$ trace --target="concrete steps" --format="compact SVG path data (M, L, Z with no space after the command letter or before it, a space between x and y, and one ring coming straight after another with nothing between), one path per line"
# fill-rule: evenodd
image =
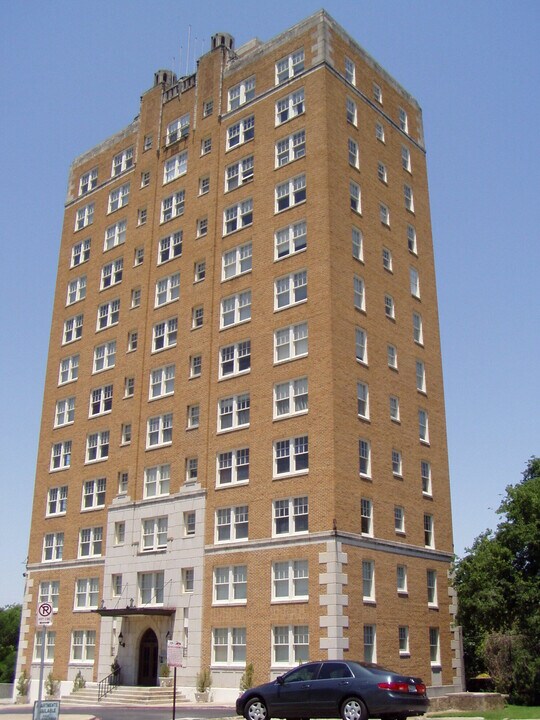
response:
M98 702L98 685L89 683L86 687L62 698L62 704L83 706L104 705L121 705L152 706L156 705L173 706L173 687L151 687L119 686L112 690ZM176 704L187 702L187 698L177 691L176 698Z

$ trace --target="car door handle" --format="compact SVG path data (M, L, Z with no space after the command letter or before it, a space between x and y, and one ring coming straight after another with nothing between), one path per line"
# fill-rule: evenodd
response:
M302 686L304 688L309 688L311 687L311 683L307 683Z
M341 680L343 681L340 681L339 685L344 686L345 686L349 685L349 681L345 680Z

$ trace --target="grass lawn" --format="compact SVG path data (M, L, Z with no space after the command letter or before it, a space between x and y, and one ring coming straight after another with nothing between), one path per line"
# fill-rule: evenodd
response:
M470 712L445 712L429 713L429 717L482 717L486 720L540 720L540 707L536 706L528 706L506 705L503 709L497 710Z

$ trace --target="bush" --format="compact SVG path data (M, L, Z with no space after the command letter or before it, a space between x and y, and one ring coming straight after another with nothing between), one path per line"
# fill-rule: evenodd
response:
M54 677L51 671L47 677L44 684L46 696L55 697L58 691L60 686L60 682L54 678Z
M240 684L240 690L244 691L253 687L254 672L254 668L253 663L250 662L246 667L241 677Z
M160 677L169 677L171 673L171 671L170 667L167 663L163 663L160 667Z
M211 688L212 684L212 676L209 668L205 668L197 673L196 680L196 686L197 692L201 693L205 692Z
M86 681L83 676L80 670L79 670L76 675L73 682L73 691L75 692L79 690L84 689L86 685Z
M23 670L17 681L16 687L18 695L21 697L27 696L30 683L30 679L26 670Z

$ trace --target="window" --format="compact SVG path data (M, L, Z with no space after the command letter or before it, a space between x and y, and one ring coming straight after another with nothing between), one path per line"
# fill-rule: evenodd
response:
M396 572L397 590L398 594L407 594L408 590L407 581L407 567L404 565L397 565Z
M121 597L123 590L123 579L122 574L113 574L111 578L111 593L113 597Z
M78 558L90 557L96 557L101 556L102 552L103 527L94 527L80 530L79 537Z
M308 355L308 323L301 323L276 330L274 334L274 358L276 363L294 359Z
M173 416L171 412L166 414L150 418L147 420L147 429L146 448L158 447L172 443L173 421Z
M150 183L151 174L150 171L143 171L141 174L141 180L140 187L143 188L148 187Z
M385 314L387 318L391 319L395 319L395 306L393 297L388 294L385 294L384 299Z
M158 572L138 573L138 591L140 604L145 605L162 605L164 601L164 571Z
M419 392L426 393L426 387L425 366L422 361L416 360L416 387Z
M305 156L306 152L306 145L305 130L301 130L277 141L275 148L275 163L276 167L280 167Z
M348 161L350 165L358 169L359 169L359 147L357 142L349 137L348 142Z
M377 174L378 178L382 183L387 184L388 180L387 173L387 169L385 165L381 162L379 162L378 165L377 170Z
M95 655L96 630L73 630L71 640L71 662L80 662L93 664Z
M347 121L356 127L357 125L357 106L355 101L347 97L346 102L346 115Z
M253 99L255 96L255 76L253 76L244 80L238 84L232 87L228 91L228 111L234 110Z
M196 306L192 308L192 329L197 329L203 326L204 318L204 310L203 306Z
M225 170L225 191L228 192L252 180L254 176L254 156L250 154L250 156L228 166Z
M369 393L368 384L361 382L357 382L357 412L359 417L365 419L369 419Z
M307 625L289 625L285 626L276 626L273 628L272 641L272 664L275 665L289 667L294 664L304 663L309 660L309 629Z
M69 468L71 463L71 451L72 443L70 439L53 444L51 454L50 471L59 470L63 470Z
M99 169L95 168L82 175L79 182L79 196L83 195L87 193L96 188L98 179L98 170Z
M196 227L196 234L197 238L203 237L207 235L208 231L208 219L205 217L197 220Z
M57 401L55 411L54 427L61 427L73 423L75 415L75 397L70 397Z
M275 189L275 213L280 212L306 201L306 176L303 174L277 185Z
M224 213L223 228L223 235L227 235L248 226L252 224L253 220L253 200L250 198L246 200L229 207L225 209Z
M307 560L291 560L293 561L275 562L272 566L272 601L276 602L306 600L309 598L309 569Z
M86 452L86 461L87 463L99 461L107 459L109 454L109 431L102 431L87 435Z
M147 498L168 495L170 490L170 479L171 471L170 464L165 464L146 468L144 472L144 497Z
M210 99L203 102L203 117L207 117L213 114L213 101L214 100Z
M277 62L275 67L276 71L276 85L286 81L290 78L294 77L304 70L304 50L301 48L290 55L281 59Z
M235 665L244 668L246 660L246 627L240 627L238 628L215 628L213 631L212 656L212 663L218 665L223 665L228 666Z
M69 282L67 292L66 305L68 306L82 300L86 297L86 287L87 281L86 276L81 276Z
M426 547L435 548L434 535L434 523L433 516L429 514L424 514L424 543Z
M370 478L371 476L371 462L370 441L363 439L359 439L359 472L361 477Z
M130 423L124 423L121 427L121 445L126 445L131 443L132 431L132 427Z
M406 133L408 133L408 117L406 112L403 108L399 108L398 118L399 120L399 125L400 129Z
M59 377L58 384L60 385L77 380L78 376L79 360L80 356L77 354L61 360L59 370Z
M365 311L365 287L363 279L358 276L354 275L353 280L353 285L354 307L359 310Z
M347 57L345 57L345 77L348 82L355 85L355 65L353 61Z
M114 544L117 546L125 544L125 521L118 521L120 522L115 522L114 527Z
M178 140L187 136L189 132L190 124L190 115L187 113L168 124L166 132L166 145L169 146Z
M351 209L355 212L361 214L361 190L359 185L352 181L350 181L349 185L350 205Z
M308 532L308 527L309 509L307 496L290 498L273 501L273 536L303 534Z
M125 171L130 169L133 165L133 157L134 153L132 147L126 149L114 156L112 164L112 169L111 176L114 177Z
M362 561L363 598L363 602L375 602L375 569L373 561Z
M249 426L250 418L250 398L249 394L243 394L220 400L218 404L218 431L231 430Z
M294 305L307 300L307 271L303 270L275 280L275 309L278 310Z
M247 321L251 319L251 290L247 291L222 299L221 303L220 322L221 329L228 327Z
M247 597L247 565L237 565L231 566L218 567L214 569L213 596L213 602L217 604L224 603L240 603L245 604Z
M307 245L307 222L301 221L276 231L275 236L275 259L277 260L305 249Z
M300 88L300 89L282 98L276 102L276 126L281 124L305 112L305 95L304 88Z
M105 232L104 243L104 252L125 243L126 237L126 229L127 225L126 220L122 220L108 227Z
M248 529L249 523L248 510L248 506L238 506L234 507L218 509L216 512L215 525L215 543L243 540L248 539Z
M199 179L199 196L204 195L210 192L210 177L208 176L204 176Z
M398 636L399 656L410 656L409 645L409 626L398 626Z
M394 476L401 477L402 475L402 455L400 451L393 449L391 454L392 462L392 472Z
M177 328L178 322L176 317L159 323L153 326L153 334L152 351L154 352L175 346L177 342Z
M178 257L182 256L182 250L183 234L182 230L180 230L160 239L158 253L158 264L161 264Z
M206 137L208 138L204 138L201 142L201 155L205 155L211 152L212 146L212 141L211 137Z
M83 263L88 261L90 257L91 239L89 238L85 240L77 243L72 247L71 262L71 267L75 267Z
M431 665L434 666L440 666L440 643L439 628L434 627L430 627L429 630L430 659Z
M183 175L187 172L188 160L188 154L186 150L173 156L169 159L165 161L164 168L163 184L170 182Z
M405 522L404 507L395 505L394 508L394 526L396 534L405 534Z
M92 224L94 216L94 205L95 204L91 203L78 209L76 214L75 221L75 225L74 230L77 231L82 229Z
M160 307L168 303L178 300L180 295L180 273L178 272L160 279L156 282L155 291L155 302L154 307Z
M376 137L380 142L384 143L385 141L385 133L384 128L380 123L376 123L375 130Z
M94 348L93 369L93 373L101 372L101 371L106 370L115 366L116 354L116 341L110 341Z
M231 377L249 371L251 366L251 343L249 339L238 343L226 346L220 349L219 354L219 378Z
M255 132L255 117L252 115L243 119L228 127L227 132L227 151L238 145L241 145L253 139Z
M43 654L44 660L46 663L50 663L54 662L56 636L56 632L49 630L43 629L35 633L34 640L34 645L33 662L40 662L42 655L43 636L45 635L45 650Z
M308 411L308 377L301 378L274 385L274 418L277 419L305 413Z
M185 190L181 190L163 199L161 203L161 217L160 222L163 223L169 221L174 218L183 215L185 208Z
M43 562L53 562L62 560L63 554L64 536L64 532L58 532L54 533L49 533L44 536L42 559Z
M400 418L399 399L394 396L390 396L389 398L390 416L391 420L396 422L400 422Z
M66 513L67 508L68 486L64 486L50 488L47 495L47 502L46 515L49 516L62 515Z
M142 552L148 552L166 549L167 545L168 521L168 517L160 517L158 518L151 518L142 520L141 531L142 531L141 540L141 548Z
M389 272L393 272L393 264L392 255L391 251L387 248L383 246L382 253L383 268Z
M356 357L357 361L367 365L368 360L367 357L367 336L366 331L361 328L357 327L355 330L355 349Z
M373 96L376 101L380 104L382 105L383 101L382 90L378 84L374 83L372 87L373 91Z
M89 417L93 417L107 413L112 410L113 396L113 385L111 384L99 388L93 389L90 394Z
M376 629L375 625L365 624L363 628L364 661L368 663L376 663Z
M414 268L411 267L409 271L410 277L410 290L413 297L420 299L420 294L419 275L418 271Z
M412 188L407 185L403 185L404 194L404 198L405 206L407 210L414 213L414 201Z
M87 510L105 507L106 491L106 478L98 478L100 479L84 481L83 485L82 504L81 510Z
M200 421L200 407L197 403L192 405L188 405L187 410L187 429L195 429L199 427Z
M138 332L136 331L130 331L128 334L128 345L127 350L128 352L132 352L136 350L138 345Z
M382 224L389 227L390 225L390 213L389 208L385 205L380 203L379 208L380 220Z
M428 605L431 607L438 607L437 582L437 572L429 568L426 573L427 585L427 593Z
M419 433L420 441L426 444L429 444L429 435L428 414L426 410L420 409L418 412L419 429Z
M416 232L414 227L410 225L407 225L407 244L408 250L412 253L416 255L417 253L417 245Z
M113 212L127 205L129 201L130 183L127 183L113 190L109 194L108 209L108 213Z
M431 467L430 462L423 460L421 462L421 474L422 490L423 494L431 496L432 492Z
M361 232L358 228L354 227L352 229L352 254L354 258L362 262L363 262L363 237Z
M388 366L396 371L398 367L397 356L397 348L390 344L387 347L387 354Z
M183 568L181 573L182 589L183 593L194 593L194 568Z
M48 581L40 581L38 603L49 602L52 606L54 610L58 609L59 592L60 582L56 580L52 580Z
M198 479L198 457L186 458L186 483L191 482L196 482Z
M227 280L240 275L251 271L252 267L252 242L234 247L230 250L223 252L222 257L222 280Z
M123 258L119 258L114 261L107 264L102 267L101 276L101 285L100 289L102 290L117 284L121 282L123 273Z
M249 481L249 471L250 463L249 448L243 448L241 449L219 453L217 457L217 486L225 486L247 482Z
M280 440L274 442L274 477L278 477L286 475L303 474L307 472L309 468L309 456L308 435Z
M76 583L75 592L75 610L86 609L95 609L98 607L99 587L99 578L94 578L77 579Z
M196 525L196 513L193 511L183 513L183 518L184 532L185 536L191 536L195 535Z
M413 313L413 338L416 343L423 346L423 328L422 317L417 313Z
M363 497L361 500L361 534L368 536L373 536L373 510L372 501Z
M140 287L131 290L131 308L134 309L138 307L140 307L141 303L142 292Z
M119 322L120 300L116 299L103 304L98 307L97 328L98 331L114 325Z
M401 156L402 166L406 171L411 172L411 161L410 150L406 147L402 145L401 152Z
M193 378L200 377L202 373L202 355L192 355L190 358L190 377Z

